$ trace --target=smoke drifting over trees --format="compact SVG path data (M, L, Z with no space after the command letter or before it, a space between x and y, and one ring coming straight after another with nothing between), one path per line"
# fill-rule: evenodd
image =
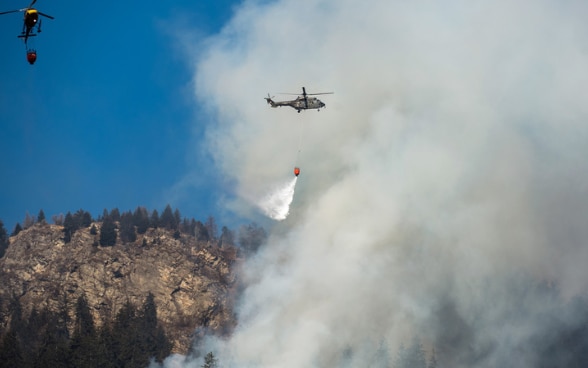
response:
M211 153L234 185L233 209L251 217L257 212L250 198L260 198L291 169L299 124L307 126L299 164L303 169L288 219L278 225L260 254L246 268L246 286L239 311L240 324L231 339L211 345L223 365L291 367L357 366L374 356L382 340L391 352L418 335L427 353L436 346L439 367L562 366L579 357L573 353L584 343L571 326L585 326L588 249L585 245L588 233L587 172L588 107L585 90L588 80L588 26L585 20L588 8L584 2L479 1L419 2L393 1L286 1L244 3L220 35L197 48L196 94L209 107L218 122L208 133ZM323 112L267 109L262 99L269 91L286 91L303 87L336 91ZM561 341L576 341L576 348Z

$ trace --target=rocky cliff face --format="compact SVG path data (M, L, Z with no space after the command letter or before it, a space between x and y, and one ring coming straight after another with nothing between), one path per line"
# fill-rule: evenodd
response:
M85 294L92 312L95 322L99 326L112 320L120 308L128 301L138 307L142 305L150 292L154 295L159 321L174 344L173 351L183 353L188 351L192 334L199 326L220 334L227 333L235 324L232 312L231 289L235 281L232 267L236 259L236 249L232 247L219 247L205 243L199 243L192 237L183 235L178 239L174 239L173 232L162 229L150 229L133 243L104 247L97 245L98 235L92 235L89 228L77 230L68 244L63 242L63 227L39 223L11 238L10 245L0 263L0 325L6 327L9 317L8 304L13 295L21 302L25 315L34 306L38 309L46 307L54 311L65 305L73 322L76 302L80 295ZM99 231L101 223L93 223Z

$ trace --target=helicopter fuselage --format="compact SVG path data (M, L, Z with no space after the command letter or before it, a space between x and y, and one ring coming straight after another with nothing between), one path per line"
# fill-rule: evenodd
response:
M35 9L27 9L24 13L24 23L28 32L29 31L37 24L39 18L39 14L37 10Z
M38 30L36 31L40 32L40 23L38 23L39 19L39 12L35 9L31 8L24 11L24 21L22 33L18 37L24 39L25 44L27 43L28 37L37 36L34 32L34 27L39 24Z
M302 110L311 109L315 109L319 110L326 105L316 97L305 97L300 96L294 100L284 101L277 101L269 100L268 102L273 108L284 106L289 106L295 109L299 112Z
M311 93L307 94L305 87L302 87L303 94L298 96L295 100L279 101L273 101L269 94L265 99L270 106L274 108L284 106L289 106L295 109L299 114L301 110L313 109L317 109L319 111L326 106L322 101L315 97L311 97L311 95L318 95L331 94L334 92L316 93Z

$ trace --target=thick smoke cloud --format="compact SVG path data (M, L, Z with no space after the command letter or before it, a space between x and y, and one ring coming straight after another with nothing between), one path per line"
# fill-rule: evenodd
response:
M588 178L588 105L585 98L588 81L588 46L587 5L581 1L417 1L285 0L271 2L244 2L226 28L200 51L196 71L197 97L211 109L217 123L207 134L218 167L235 183L233 210L253 217L257 206L249 199L261 197L290 174L296 160L302 170L288 219L280 224L266 247L244 268L246 287L239 310L239 325L230 340L211 342L225 367L286 367L387 366L374 358L380 345L388 349L391 360L400 344L408 345L413 337L419 337L427 349L435 347L442 367L538 366L544 340L578 321L573 312L562 315L560 303L587 292ZM310 92L335 91L333 95L321 97L328 107L320 112L269 108L262 99L268 93L298 91L302 85ZM546 296L557 288L557 298Z

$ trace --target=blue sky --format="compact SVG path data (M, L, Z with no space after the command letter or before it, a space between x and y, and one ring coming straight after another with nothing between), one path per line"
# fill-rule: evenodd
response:
M37 63L32 66L27 63L24 44L17 38L22 26L22 13L0 15L0 218L9 232L28 213L36 216L41 208L49 220L55 214L73 212L81 208L96 216L106 209L134 210L138 205L160 210L168 203L181 211L182 215L202 220L221 211L215 203L222 191L219 179L205 153L200 157L192 157L201 143L192 133L204 130L209 121L201 115L192 89L193 69L189 55L182 50L182 38L201 39L218 32L231 16L236 0L205 1L143 2L126 8L116 1L72 3L39 0L34 6L40 11L54 16L55 20L43 19L41 34L28 42L38 51ZM199 183L178 193L173 192L190 165L203 165ZM26 7L28 1L2 1L1 12Z

